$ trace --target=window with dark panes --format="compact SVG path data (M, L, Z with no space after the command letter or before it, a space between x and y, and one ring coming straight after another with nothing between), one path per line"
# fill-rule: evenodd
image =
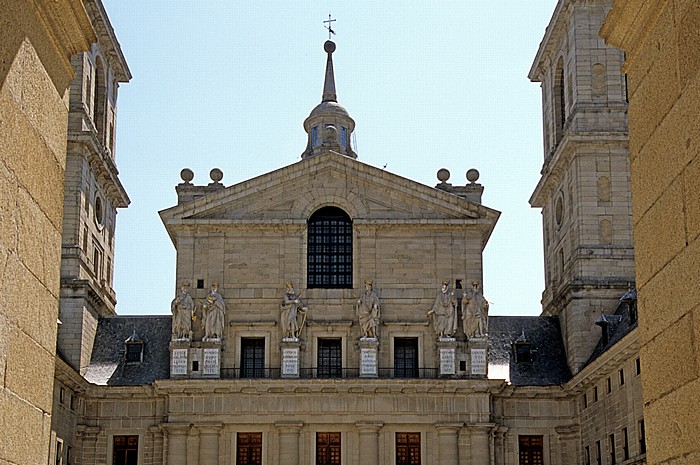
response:
M113 441L113 465L138 465L138 436L134 435L127 436L123 435L121 436L114 436Z
M533 436L521 435L519 438L519 465L544 465L543 454L543 436Z
M398 378L411 378L418 377L418 342L417 338L394 338L394 376Z
M400 433L396 432L396 465L421 465L420 437L420 433Z
M256 433L237 433L236 465L262 465L262 433L258 432Z
M352 221L344 211L336 207L323 207L315 212L308 221L307 268L308 288L352 288L352 271L353 267L352 240Z
M265 357L265 338L241 338L241 378L257 378L264 377Z
M316 435L316 465L341 465L341 434L338 432L317 432Z
M318 339L318 377L323 378L333 378L342 376L342 356L341 339Z

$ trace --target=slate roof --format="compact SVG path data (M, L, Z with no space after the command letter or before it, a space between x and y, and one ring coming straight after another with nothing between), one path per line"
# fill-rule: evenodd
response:
M169 378L169 345L171 333L171 316L115 316L100 318L97 329L90 363L84 376L88 381L100 385L129 386L150 384L156 380ZM143 344L143 361L139 363L126 363L125 348L125 341L133 335L134 331Z
M612 317L601 318L607 323L608 339L607 344L602 336L602 332L605 328L601 328L600 339L586 365L591 363L628 334L637 327L638 321L631 322L630 316L629 305L632 305L632 301L636 301L637 295L636 290L626 293L621 299L621 301ZM622 299L629 299L627 302Z
M491 372L497 371L491 368L495 365L505 366L508 370L510 383L514 385L534 386L558 385L567 382L571 377L567 362L558 318L541 316L490 316L488 320L489 348L489 364ZM532 344L533 357L532 362L526 362L516 363L512 343L522 338L523 334L526 341Z

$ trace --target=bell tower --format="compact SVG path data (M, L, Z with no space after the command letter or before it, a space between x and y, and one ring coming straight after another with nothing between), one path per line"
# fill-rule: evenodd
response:
M605 45L598 32L612 4L612 0L559 0L529 74L531 81L541 83L544 145L544 160L539 181L529 203L542 211L545 264L545 289L542 297L543 315L559 317L570 369L575 373L587 362L601 334L594 322L602 315L614 312L621 297L634 281L634 267L628 146L626 80L620 69L624 59L623 52Z

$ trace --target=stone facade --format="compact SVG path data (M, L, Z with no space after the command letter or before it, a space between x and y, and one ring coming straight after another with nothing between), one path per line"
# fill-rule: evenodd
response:
M3 298L0 304L0 424L3 428L0 443L0 462L15 464L45 464L49 459L50 429L52 410L52 381L54 373L62 217L62 187L66 161L66 131L68 122L67 91L73 72L69 60L72 55L88 49L95 37L81 1L59 0L52 2L19 2L2 0L0 4L2 15L0 30L0 270Z
M531 205L542 209L546 284L542 301L544 314L560 316L570 367L575 374L589 359L597 340L594 323L599 316L615 311L618 299L634 284L634 260L632 238L627 129L626 83L620 68L624 57L620 51L605 45L597 33L613 1L559 1L531 69L529 79L542 84L545 158L541 178L530 200Z
M621 49L627 54L624 69L629 81L630 149L633 201L633 215L639 294L640 343L645 416L649 439L649 464L700 463L700 448L697 442L700 386L697 351L700 292L694 283L700 271L699 259L700 208L698 188L699 145L698 140L700 88L700 6L694 1L673 0L661 2L616 1L601 33L608 43Z
M482 253L500 214L482 204L478 172L470 170L467 186L448 185L449 174L441 170L434 189L362 163L350 142L355 123L336 98L331 43L326 43L327 65L322 101L305 121L308 143L300 162L232 186L222 185L223 173L214 168L209 185L192 186L193 173L185 168L177 188L178 204L159 213L177 251L177 291L170 316L116 317L109 276L95 271L94 250L102 250L110 258L115 209L128 203L113 164L113 113L116 96L108 90L102 129L97 126L93 67L101 60L113 87L130 76L100 5L87 8L98 28L98 41L91 51L72 59L80 75L71 86L71 132L74 164L67 179L66 212L62 305L66 355L57 361L52 431L64 446L64 464L267 464L338 463L358 465L416 463L518 465L646 463L635 292L627 292L634 279L627 155L625 82L617 70L623 55L601 44L595 35L611 4L605 1L560 0L529 76L542 84L545 127L545 164L531 203L543 211L547 280L541 317L490 317L484 337L468 337L461 326L472 283L482 281ZM457 326L448 337L439 337L428 316L444 279L454 293ZM358 296L371 290L378 295L376 337L358 319ZM315 243L348 245L333 256L344 266L330 273L314 265L324 257ZM293 332L285 328L283 299L294 285L299 315ZM97 197L102 200L105 216L95 215Z

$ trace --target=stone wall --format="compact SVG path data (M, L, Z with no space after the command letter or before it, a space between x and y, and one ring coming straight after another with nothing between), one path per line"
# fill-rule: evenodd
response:
M66 155L67 107L67 88L73 73L69 58L74 54L87 49L95 37L81 2L76 0L61 0L54 2L22 2L2 0L0 6L0 107L0 278L4 296L0 304L0 424L4 433L0 445L0 459L3 463L46 464L49 457L50 429L53 395L53 380L58 306L64 171Z
M696 420L700 414L700 365L698 356L700 309L700 289L696 284L700 271L700 140L698 133L700 122L700 7L695 0L674 0L651 2L617 0L600 33L607 42L622 49L626 54L625 70L629 84L629 110L634 233L639 309L642 378L648 446L649 464L700 463L700 423Z

